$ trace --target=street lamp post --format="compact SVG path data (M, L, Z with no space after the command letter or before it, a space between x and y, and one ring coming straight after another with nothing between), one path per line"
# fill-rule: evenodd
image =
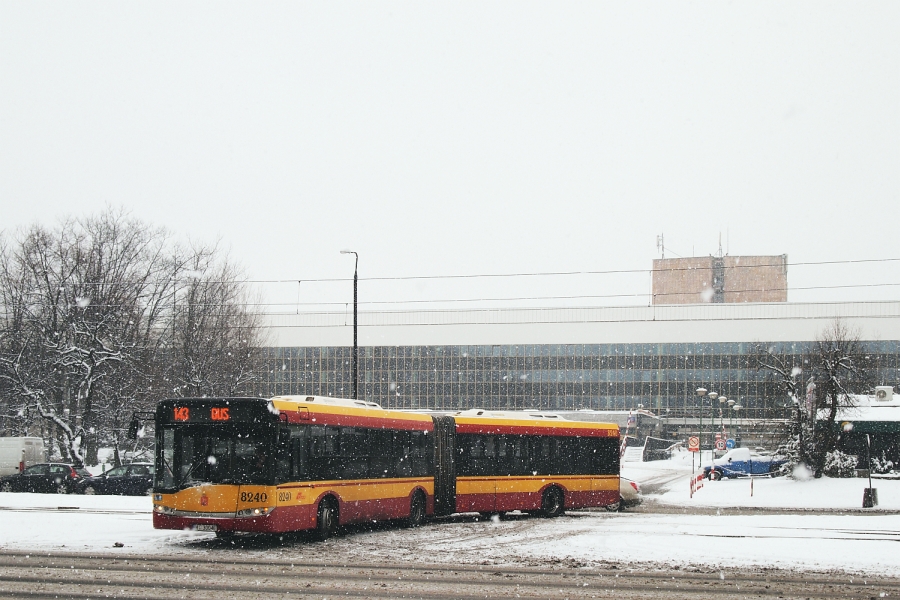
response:
M703 396L705 396L707 392L706 388L702 388L697 388L696 393L700 405L699 420L699 428L700 434L699 438L700 442L700 459L699 463L702 472L702 432L703 400Z
M740 411L738 414L739 418L738 431L737 430L736 442L736 446L739 446L740 436L740 420L741 416ZM742 408L743 407L739 404L735 404L732 409L739 412Z
M341 250L340 254L353 254L355 257L355 263L353 283L353 341L352 364L352 399L358 399L358 301L358 256L357 252L349 250Z
M707 394L711 401L711 410L710 425L711 431L714 430L714 413L713 415L714 403L719 395L717 392L710 392ZM712 452L712 449L714 449L714 446L712 442L712 435L711 435L711 453L714 457L714 452ZM701 414L702 412L702 405L701 407ZM701 448L701 455L702 453L702 446ZM702 437L702 431L701 434Z
M733 416L734 412L735 400L730 398L727 402L730 409L729 431L729 435L733 435Z
M720 427L724 432L724 407L727 400L727 396L719 396L718 400L720 405Z

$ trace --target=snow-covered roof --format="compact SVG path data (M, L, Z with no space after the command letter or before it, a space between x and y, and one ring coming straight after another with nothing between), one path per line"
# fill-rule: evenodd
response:
M895 422L900 423L900 394L895 394L890 386L881 386L876 389L876 393L869 395L854 395L850 396L851 403L855 406L839 409L836 420L840 423L847 422L851 423L874 422Z

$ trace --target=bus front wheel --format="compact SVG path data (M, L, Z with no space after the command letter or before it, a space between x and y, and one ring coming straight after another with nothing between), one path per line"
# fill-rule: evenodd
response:
M320 502L318 510L316 532L316 537L321 541L333 536L337 528L338 520L337 510L333 501L329 498L325 498Z
M541 513L544 517L551 518L562 515L564 511L564 496L562 490L556 487L550 487L543 493L541 508Z

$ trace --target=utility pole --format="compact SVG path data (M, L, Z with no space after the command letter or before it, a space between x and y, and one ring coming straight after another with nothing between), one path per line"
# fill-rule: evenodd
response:
M341 254L353 254L355 257L355 265L353 281L353 340L352 363L352 399L358 399L358 253L350 250L340 250Z

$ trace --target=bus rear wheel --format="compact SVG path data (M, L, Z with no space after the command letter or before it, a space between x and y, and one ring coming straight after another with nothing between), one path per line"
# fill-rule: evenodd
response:
M605 510L612 512L619 512L624 510L624 502L621 496L614 502L605 506Z
M413 528L421 526L424 522L426 509L425 504L425 499L420 491L417 491L412 498L410 512L409 516L406 522L406 527Z
M323 541L334 535L336 531L338 522L338 513L333 500L329 498L325 498L320 502L318 510L316 532L316 539Z
M553 518L564 514L564 496L562 490L556 487L549 487L544 493L542 498L541 511L542 516L549 518Z

